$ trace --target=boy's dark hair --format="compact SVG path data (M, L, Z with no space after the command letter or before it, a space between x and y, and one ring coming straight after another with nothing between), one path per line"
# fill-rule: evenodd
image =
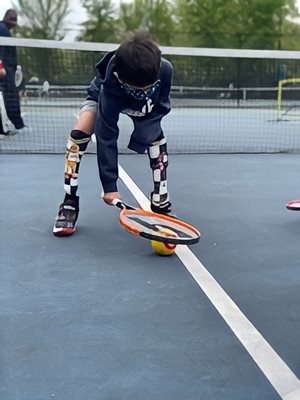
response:
M117 73L120 80L133 86L142 87L153 84L158 79L161 59L161 53L159 48L147 32L136 32L123 41L115 53L115 70Z

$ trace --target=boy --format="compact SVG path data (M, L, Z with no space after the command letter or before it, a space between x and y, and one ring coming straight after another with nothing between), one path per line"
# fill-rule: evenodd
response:
M111 206L112 199L121 197L117 189L118 171L118 160L117 141L119 132L118 121L120 113L125 113L132 119L134 126L128 148L138 153L148 153L153 177L154 189L150 196L152 210L161 213L170 213L171 209L167 187L167 179L166 172L168 164L167 144L161 126L161 120L170 110L170 92L173 68L169 62L161 57L159 48L146 32L137 32L124 41L116 51L107 53L96 66L96 75L88 89L88 96L81 106L80 118L71 132L68 140L66 152L65 185L65 196L64 201L60 206L53 230L55 236L67 236L75 232L79 209L79 198L76 193L78 187L77 182L80 161L91 139L91 135L95 131L97 142L97 158L100 178L104 192L103 201Z

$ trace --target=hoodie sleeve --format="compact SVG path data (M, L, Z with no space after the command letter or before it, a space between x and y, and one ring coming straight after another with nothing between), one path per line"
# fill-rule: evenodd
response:
M114 106L114 100L108 95L104 96L102 92L100 95L98 114L96 121L95 131L97 139L97 159L100 179L105 193L117 191L118 169L118 149L117 142L119 134L118 120L119 118L119 109Z
M98 102L99 96L101 89L102 82L105 81L108 65L110 61L115 53L116 52L110 52L104 55L104 57L95 65L96 74L94 78L87 89L87 96L86 100L91 100L97 102Z
M86 100L91 100L97 102L99 97L101 86L101 81L99 77L95 76L94 78L87 89L87 95Z
M170 94L173 75L173 69L172 64L168 61L166 59L162 58L162 63L160 75L161 85L159 97L159 100L155 106L153 110L156 113L161 115L162 117L169 113L171 109L170 98Z
M112 83L113 85L111 60L115 52L110 52L105 55L96 66L96 77L91 83L89 90L90 99L97 99L98 105L98 109L95 127L95 132L97 139L97 159L100 179L105 193L117 191L118 169L118 149L117 142L119 134L118 119L122 107L115 92L111 88Z
M162 59L162 64L161 68L160 77L161 85L158 99L155 104L152 110L147 117L148 124L147 129L149 133L156 135L160 132L161 128L161 122L162 118L170 112L171 108L170 97L170 93L172 81L173 73L173 68L171 63L165 59ZM149 135L149 139L151 139L151 135Z

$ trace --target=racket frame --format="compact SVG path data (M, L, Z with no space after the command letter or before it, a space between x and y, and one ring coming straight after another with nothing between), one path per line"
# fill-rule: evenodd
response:
M122 225L125 230L133 234L140 236L149 240L153 240L164 243L189 245L198 243L200 239L201 235L199 231L195 227L188 223L182 220L172 216L163 214L156 213L139 208L135 208L125 203L119 199L114 199L111 204L121 209L119 217L120 224ZM167 222L178 225L179 230L181 227L189 230L195 237L187 238L173 237L166 234L166 236L158 235L151 233L145 232L135 226L128 225L125 221L126 216L130 216L131 215L153 217L159 218L161 220ZM172 230L172 227L166 229Z

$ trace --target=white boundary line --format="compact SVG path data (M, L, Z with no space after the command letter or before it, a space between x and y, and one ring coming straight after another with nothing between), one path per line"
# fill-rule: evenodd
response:
M300 400L300 382L297 377L246 317L213 277L187 246L177 246L176 254L197 283L229 326L274 388L283 400ZM142 208L149 210L150 206L149 200L119 164L119 177L128 188Z

